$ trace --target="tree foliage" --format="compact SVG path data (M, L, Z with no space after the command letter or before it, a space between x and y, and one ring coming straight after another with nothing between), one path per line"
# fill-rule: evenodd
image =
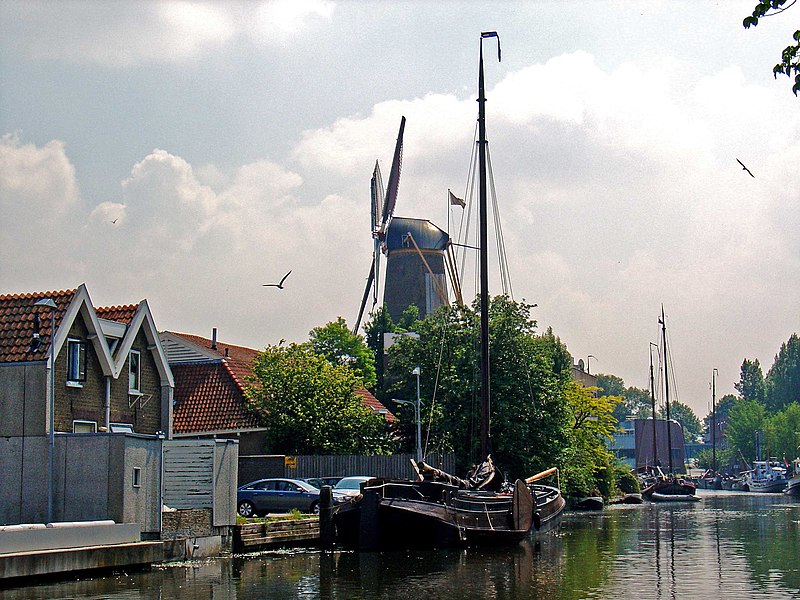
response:
M551 331L536 336L536 322L530 318L531 305L499 296L491 299L489 315L491 372L491 451L495 462L512 477L524 477L551 466L560 465L567 438L567 411L563 390L571 377L572 359L562 342ZM472 307L463 308L446 306L414 325L416 337L403 337L390 349L388 370L384 379L392 397L411 399L416 392L416 379L410 374L416 365L421 368L422 417L426 433L426 450L454 451L460 468L465 468L478 460L480 435L479 307L476 302Z
M323 326L312 329L309 335L309 342L313 350L318 354L325 357L331 364L345 367L351 370L366 388L374 388L376 383L375 359L372 351L365 343L363 336L352 333L343 318L339 317L336 321L330 322Z
M781 54L781 61L772 68L775 79L780 74L784 74L791 79L794 74L794 82L792 90L796 97L800 88L800 29L793 34L794 43L786 47ZM782 12L794 4L797 0L760 0L756 5L751 15L746 17L743 21L744 28L756 27L760 19L769 16L773 16Z
M325 357L314 352L309 344L292 344L288 346L269 346L256 357L253 367L255 379L247 389L248 407L266 430L267 444L265 452L283 454L380 454L389 452L391 445L384 419L363 404L353 389L361 383L352 370L344 366L331 364Z
M754 400L740 399L735 404L730 411L726 437L731 448L747 461L751 461L756 457L755 434L756 430L765 431L766 415L763 405Z
M800 457L800 404L794 403L789 405L783 410L770 417L767 426L767 450L771 456L791 458Z
M800 339L796 334L792 334L787 342L782 345L766 377L765 383L766 393L766 404L767 410L773 413L780 411L792 403L800 402Z
M575 382L569 382L566 387L565 394L569 415L569 441L565 463L563 469L562 483L565 493L572 496L602 495L609 498L614 486L614 456L608 449L608 442L616 429L617 421L613 414L614 407L623 400L620 396L597 396L598 388L586 388Z
M752 360L744 359L740 371L740 379L738 383L734 384L735 389L739 392L741 399L748 400L764 404L765 399L765 385L763 373L758 359Z

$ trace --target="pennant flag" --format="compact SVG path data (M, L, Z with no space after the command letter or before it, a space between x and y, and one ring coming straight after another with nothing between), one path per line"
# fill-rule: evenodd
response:
M463 209L465 206L465 202L463 199L459 198L453 194L450 190L448 190L449 198L450 205L457 205L462 207Z

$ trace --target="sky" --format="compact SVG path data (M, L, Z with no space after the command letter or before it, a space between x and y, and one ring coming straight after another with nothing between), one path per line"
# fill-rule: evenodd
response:
M649 342L658 342L660 307L665 309L675 376L673 398L690 405L701 418L710 411L712 370L717 369L717 398L734 391L743 359L758 359L766 375L778 350L800 327L800 106L787 77L773 78L772 70L797 27L800 7L761 21L754 30L741 27L756 0L502 2L344 1L208 2L3 0L0 11L0 294L69 289L85 283L96 307L148 301L158 328L210 337L215 326L221 341L253 347L307 339L309 330L342 316L351 325L356 318L371 258L369 182L376 159L387 179L401 115L407 119L396 215L426 218L446 229L449 220L446 190L466 190L477 110L477 66L481 31L498 31L503 62L497 62L494 40L486 40L487 134L515 298L538 304L531 314L542 332L549 327L592 372L618 375L630 386L648 388ZM264 286L292 270L283 290Z

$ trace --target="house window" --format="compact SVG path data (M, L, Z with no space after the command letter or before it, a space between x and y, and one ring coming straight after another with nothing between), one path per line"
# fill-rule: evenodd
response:
M97 429L97 424L95 421L79 420L73 420L73 433L96 433Z
M68 339L68 361L67 384L80 384L86 380L86 342L78 339Z
M129 360L129 392L137 393L141 393L140 380L141 375L140 368L140 352L135 350L131 350Z
M112 433L134 433L133 425L128 423L110 423L110 428Z
M133 472L132 485L136 488L141 487L141 467L134 467Z

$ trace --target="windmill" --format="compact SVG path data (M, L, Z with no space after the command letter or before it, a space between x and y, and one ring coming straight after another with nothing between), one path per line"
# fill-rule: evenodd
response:
M388 228L396 203L399 186L399 181L402 159L403 136L406 119L402 115L394 153L393 160L385 193L383 189L383 183L378 162L376 162L371 181L371 218L372 234L374 241L373 255L370 270L353 332L357 334L370 291L373 291L373 307L378 303L378 278L380 262L381 246L385 239Z

